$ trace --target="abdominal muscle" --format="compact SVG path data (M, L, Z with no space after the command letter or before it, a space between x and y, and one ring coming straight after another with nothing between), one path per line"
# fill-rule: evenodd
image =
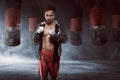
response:
M43 34L42 43L42 48L46 50L50 50L53 51L54 50L54 46L50 41L50 33L49 35L48 31L50 28L46 26L45 25L45 29Z
M54 50L54 46L50 41L50 35L44 35L43 37L42 48L48 50Z

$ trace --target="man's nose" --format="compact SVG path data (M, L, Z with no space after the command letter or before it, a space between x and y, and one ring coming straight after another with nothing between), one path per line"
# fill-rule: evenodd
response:
M48 16L48 19L51 19L51 16Z

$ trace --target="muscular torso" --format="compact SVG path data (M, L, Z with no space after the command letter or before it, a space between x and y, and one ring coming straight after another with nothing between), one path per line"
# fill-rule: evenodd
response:
M43 38L42 43L42 48L48 50L54 50L54 46L50 41L50 37L49 30L52 30L50 29L55 30L55 23L54 23L50 25L45 24L44 33L43 32L43 36L42 40Z

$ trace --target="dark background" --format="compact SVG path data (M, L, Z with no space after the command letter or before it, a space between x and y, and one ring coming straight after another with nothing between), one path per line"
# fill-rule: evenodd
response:
M36 50L35 49L30 47L30 34L28 30L28 18L34 15L35 17L39 17L42 22L44 19L44 14L43 12L44 8L47 4L51 4L55 6L57 10L56 19L60 22L58 23L62 24L66 32L68 37L68 41L64 44L62 46L62 60L120 60L120 43L116 42L113 41L112 32L112 5L118 3L116 4L120 4L120 1L118 0L105 0L105 22L107 29L107 36L108 40L107 44L100 46L99 46L92 44L91 40L90 29L89 10L89 0L22 0L21 13L21 21L20 25L21 33L21 44L18 46L13 46L15 47L10 46L6 46L4 43L4 39L5 25L4 26L5 18L6 0L0 0L0 56L4 57L17 56L27 58L37 59L37 57L38 55ZM78 46L71 45L70 34L70 21L72 14L72 9L76 2L82 5L83 10L83 14L82 33L82 44ZM33 8L34 7L36 8Z

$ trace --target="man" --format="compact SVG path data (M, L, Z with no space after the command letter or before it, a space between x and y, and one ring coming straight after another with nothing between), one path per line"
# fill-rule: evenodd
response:
M47 19L43 22L42 22L39 24L37 29L33 37L34 41L39 42L40 46L38 47L40 47L39 51L40 57L40 59L38 67L38 71L40 75L41 79L42 80L47 80L48 73L50 73L51 79L52 80L57 80L58 76L59 69L59 65L61 53L61 43L65 43L66 39L66 35L64 34L63 29L58 23L55 19L55 14L56 12L55 7L54 7L50 5L45 9L45 19Z

